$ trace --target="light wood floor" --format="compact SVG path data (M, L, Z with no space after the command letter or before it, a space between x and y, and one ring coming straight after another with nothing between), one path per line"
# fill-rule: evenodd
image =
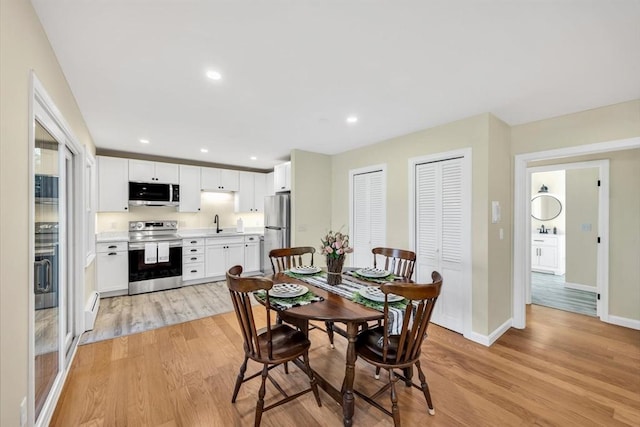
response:
M473 343L452 332L432 325L422 353L422 364L428 379L436 410L436 416L428 416L420 390L399 387L399 402L403 426L506 426L539 425L552 426L640 426L640 332L603 323L594 318L532 305L527 312L528 325L525 330L511 329L490 348ZM81 346L78 351L52 421L51 426L139 426L252 426L259 378L244 384L235 405L230 403L233 386L242 358L241 339L234 313L228 313L128 336ZM311 393L264 414L261 426L341 426L342 409L321 391L323 407L318 408ZM345 340L337 336L335 350L329 349L325 333L314 329L312 333L311 365L339 387L343 376ZM390 426L392 420L356 398L354 426ZM298 390L307 384L306 376L294 367L287 376L279 369L272 371L285 390ZM359 360L356 369L356 388L371 392L380 382L373 379L373 369ZM280 397L268 383L266 405ZM258 366L250 364L247 374L254 372ZM379 399L387 403L386 395Z

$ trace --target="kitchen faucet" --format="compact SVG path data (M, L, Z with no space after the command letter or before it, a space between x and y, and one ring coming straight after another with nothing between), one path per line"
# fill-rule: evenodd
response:
M214 222L216 225L216 233L220 233L222 231L219 226L219 218L217 213L214 218Z

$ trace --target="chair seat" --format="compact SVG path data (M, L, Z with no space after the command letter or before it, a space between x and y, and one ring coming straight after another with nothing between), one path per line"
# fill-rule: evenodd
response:
M302 353L310 347L310 342L303 332L297 330L285 324L271 325L271 333L273 353L272 361L281 360L288 360L293 359ZM266 328L257 331L260 348L263 358L258 360L268 361L268 351L267 347L268 343Z
M357 354L372 362L383 364L393 364L396 359L400 336L394 335L389 337L389 344L386 361L383 361L383 349L381 344L384 332L383 325L372 329L368 329L358 334L355 346Z

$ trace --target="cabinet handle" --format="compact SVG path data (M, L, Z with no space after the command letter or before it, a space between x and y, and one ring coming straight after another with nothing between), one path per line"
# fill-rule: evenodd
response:
M108 248L110 249L114 249L118 247L115 245L109 245Z
M192 262L193 260L197 260L197 257L191 257Z
M534 239L534 242L544 242L544 240L540 240Z
M197 270L192 270L189 272L193 273L197 273Z
M190 249L191 252L197 252L197 249Z
M109 256L113 256L118 254L116 252L112 252L107 255Z
M194 244L198 242L195 240L193 240L189 243Z
M128 207L124 207L124 210L128 210Z

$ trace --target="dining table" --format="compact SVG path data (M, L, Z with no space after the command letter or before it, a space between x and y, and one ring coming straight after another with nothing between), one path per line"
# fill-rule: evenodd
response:
M346 326L341 333L348 341L345 360L345 374L341 388L337 388L315 371L314 374L320 387L343 408L343 426L352 426L355 405L353 384L354 385L356 358L355 343L359 329L371 321L378 321L383 319L383 312L354 301L338 289L332 289L322 278L322 274L315 276L311 281L309 276L295 275L286 270L269 276L275 284L290 283L304 285L318 298L312 303L288 307L284 307L271 303L271 308L278 311L281 317L308 335L309 321L318 321L325 322L329 328L333 323L340 323ZM381 281L373 282L346 274L351 272L347 270L343 275L343 282L360 286L377 286ZM305 369L301 362L295 361L298 366Z

